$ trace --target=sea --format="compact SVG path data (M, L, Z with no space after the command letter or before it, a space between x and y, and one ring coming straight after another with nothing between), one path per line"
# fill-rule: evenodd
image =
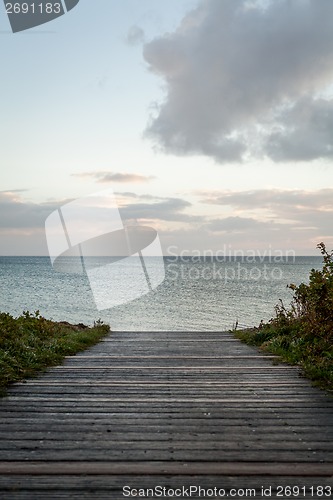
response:
M54 270L49 257L4 257L0 258L0 311L19 316L23 311L38 312L43 316L50 319L90 325L99 320L109 324L113 331L227 331L236 326L240 328L258 326L261 321L269 321L275 314L275 306L282 300L287 308L293 298L288 284L308 283L310 270L322 267L322 258L312 256L274 259L269 257L241 258L195 257L191 256L173 257L164 257L162 264L165 271L165 278L156 288L152 287L145 293L130 295L119 304L105 309L97 308L88 273L60 272ZM124 289L124 276L130 291L132 284L133 263L123 261L123 273L116 275L113 283L104 282L105 292L117 296L117 290ZM161 259L154 257L146 257L147 269L161 269ZM102 257L96 257L93 265L102 268L105 264Z

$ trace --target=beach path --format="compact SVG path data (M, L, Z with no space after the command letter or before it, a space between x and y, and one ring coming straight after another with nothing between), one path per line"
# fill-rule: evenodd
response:
M103 341L83 353L66 359L63 365L52 368L39 377L12 386L7 397L0 400L0 498L39 499L78 498L82 499L171 498L173 489L177 498L202 498L220 498L224 495L235 498L330 498L333 485L333 399L300 376L298 368L279 363L274 356L263 355L234 338L229 332L112 332ZM162 488L149 492L143 492L147 488ZM297 488L291 496L288 487ZM165 491L165 495L149 495Z

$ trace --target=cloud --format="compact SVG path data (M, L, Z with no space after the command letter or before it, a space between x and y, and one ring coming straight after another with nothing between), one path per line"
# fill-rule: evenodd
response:
M327 188L311 191L292 189L287 190L277 189L263 189L243 191L223 191L202 193L198 193L204 203L228 206L230 205L237 209L245 210L252 209L273 209L280 212L286 210L292 215L292 210L311 210L318 209L324 211L333 211L333 188Z
M123 220L133 219L135 220L139 219L144 220L157 220L179 222L201 222L205 219L200 216L196 216L183 213L184 209L191 207L191 203L185 200L177 198L167 198L154 203L133 203L120 207L119 210Z
M231 216L232 217L227 217L213 220L205 226L211 231L216 232L247 232L267 224L268 223L260 223L257 219L247 217Z
M280 114L277 118L277 123L275 129L269 136L265 145L265 153L275 161L293 160L296 161L309 161L319 158L333 158L333 100L323 99L304 98Z
M183 199L175 198L158 197L148 194L137 194L131 192L117 193L118 208L123 220L135 220L139 219L152 221L197 222L203 222L205 217L192 215L184 213L186 209L191 208L191 203ZM45 220L53 211L72 200L61 200L50 203L32 203L23 199L19 193L9 192L0 192L0 230L2 229L11 232L26 234L31 231L44 229Z
M114 172L102 171L96 171L98 172L92 171L94 172L88 172L76 174L72 174L73 176L82 178L89 177L95 180L100 183L107 183L111 182L118 183L139 183L148 182L156 178L153 176L145 176L137 174L118 173Z
M316 246L320 241L324 241L328 248L333 248L333 232L332 228L333 212L333 190L328 189L313 192L273 190L268 190L206 194L206 202L221 207L220 216L207 218L198 223L195 228L193 224L183 228L163 227L160 231L165 253L174 255L186 249L188 253L198 250L202 252L207 251L219 252L239 249L245 252L255 250L266 252L270 249L284 251L294 251L301 256L310 254L319 255ZM235 215L226 216L230 212Z
M270 230L269 225L275 224L273 229L284 226L285 230L310 231L309 237L316 239L321 238L321 235L325 235L331 239L333 235L332 227L333 213L333 189L329 188L314 191L296 190L262 189L250 191L205 193L201 201L205 203L227 207L231 207L236 216L232 218L237 228L237 217L241 218L238 223L245 223L244 214L248 218L250 214L255 214L255 220L266 225L267 230ZM250 218L248 221L249 227L254 226L254 221Z
M163 79L166 90L165 100L159 105L156 115L152 117L145 134L152 138L167 152L181 155L200 154L210 156L220 163L240 161L250 155L254 156L267 155L276 160L300 159L311 160L321 157L331 157L332 137L328 130L332 121L333 109L332 102L317 99L318 93L322 92L332 83L333 71L333 2L329 0L273 0L264 3L258 0L201 0L198 8L188 13L177 30L146 43L144 47L144 57L151 71ZM306 123L300 121L299 113L307 108L308 118ZM302 152L306 138L313 132L311 142L306 151ZM289 130L293 131L296 142L293 146L288 138ZM325 131L321 131L318 122L322 116ZM291 107L291 111L280 113L287 106Z
M24 189L13 189L9 190L0 190L0 194L5 194L9 195L7 194L20 193L25 192L28 190Z
M165 197L157 196L150 194L139 194L132 192L115 192L115 195L119 198L127 200L129 199L152 200L156 201L161 200L165 200L166 198Z
M45 220L52 212L71 200L63 200L47 203L32 203L23 199L19 192L0 192L0 255L48 255L44 226ZM206 219L203 217L187 214L185 210L191 208L191 203L179 198L169 198L157 197L150 194L136 194L132 192L117 193L117 200L120 199L119 211L123 220L128 223L139 220L141 224L162 227L184 227L197 222L201 223Z
M16 190L14 191L0 192L0 255L47 255L47 247L44 229L44 224L45 220L51 212L57 208L59 204L51 203L44 203L40 204L32 203L21 198L19 192L25 190Z
M127 34L126 40L128 44L134 46L143 44L145 40L145 34L142 28L138 27L140 26L132 25L134 26L131 26Z
M8 192L0 192L0 228L21 229L25 229L40 228L44 226L44 221L50 213L58 207L58 205L51 203L36 204L23 200L17 193L17 191L12 191Z
M184 199L172 197L156 197L150 194L138 194L131 192L117 193L117 200L120 199L119 210L124 221L128 223L137 219L140 224L152 226L158 230L166 253L168 246L177 247L178 251L201 249L219 250L225 245L246 250L256 248L267 249L270 245L275 248L298 248L300 254L315 253L316 244L323 240L329 247L333 246L333 187L316 191L269 189L263 189L250 191L223 191L196 193L201 204L211 205L211 209L199 210L199 204L194 205ZM44 222L49 214L70 200L61 200L37 204L24 200L19 192L0 192L0 255L20 254L25 255L47 255L47 248L44 231Z

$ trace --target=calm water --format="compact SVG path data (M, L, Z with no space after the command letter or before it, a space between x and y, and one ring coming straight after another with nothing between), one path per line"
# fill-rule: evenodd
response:
M0 283L1 287L0 310L19 316L23 310L34 311L38 309L46 318L91 324L100 318L110 324L113 330L208 330L225 330L231 328L237 320L240 327L258 325L261 320L269 320L274 314L274 307L280 298L288 305L291 299L291 292L286 288L287 284L306 282L311 268L321 268L321 257L298 257L288 262L272 262L267 259L263 261L248 262L229 260L222 262L215 259L193 258L165 258L166 279L157 289L144 296L122 305L106 310L98 311L95 305L87 276L53 271L48 257L0 257ZM154 257L150 257L150 267L154 267ZM126 274L132 273L129 266Z

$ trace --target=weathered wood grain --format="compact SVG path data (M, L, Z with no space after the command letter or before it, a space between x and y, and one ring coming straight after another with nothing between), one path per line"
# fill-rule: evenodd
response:
M116 332L94 347L77 356L69 356L62 366L51 368L43 375L13 386L8 397L0 400L0 498L123 498L122 486L130 484L134 487L151 487L159 482L170 487L195 483L202 486L251 487L259 488L279 485L333 485L333 399L300 377L299 369L282 364L276 356L261 355L229 334L221 332ZM308 493L301 498L315 498Z

